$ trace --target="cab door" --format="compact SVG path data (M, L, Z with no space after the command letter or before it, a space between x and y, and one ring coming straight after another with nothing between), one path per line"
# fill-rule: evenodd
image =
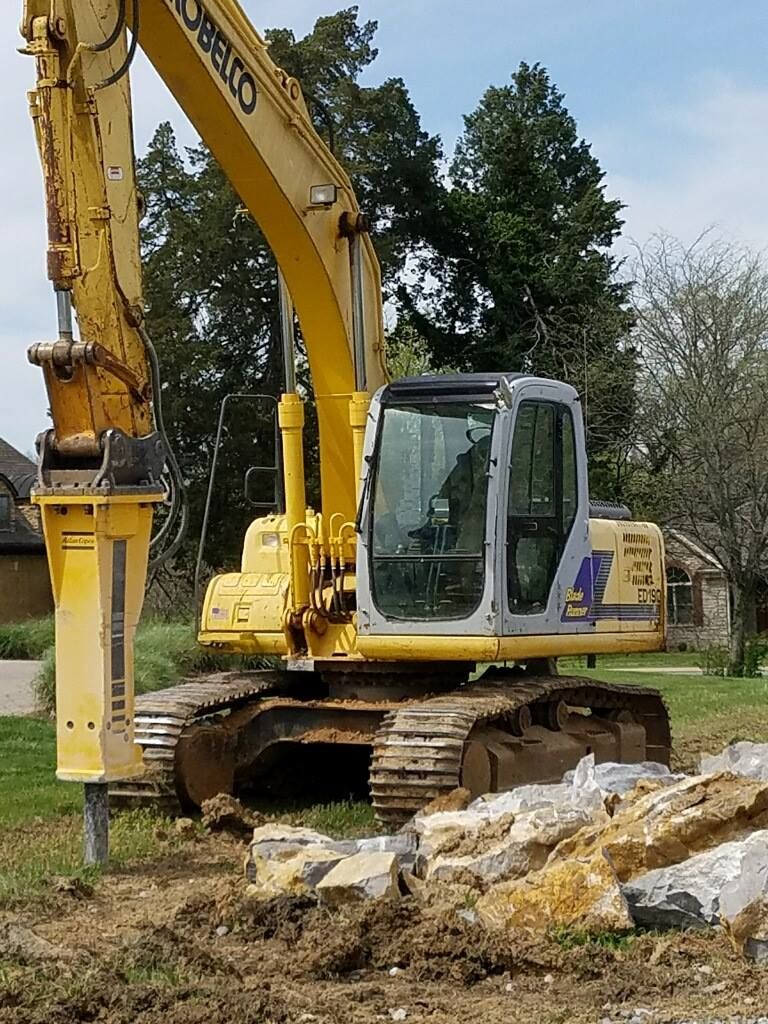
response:
M582 422L578 400L571 388L555 384L528 386L520 390L508 442L507 483L500 530L503 542L502 596L504 635L550 633L591 628L588 623L561 622L567 588L572 586L589 550L587 481Z

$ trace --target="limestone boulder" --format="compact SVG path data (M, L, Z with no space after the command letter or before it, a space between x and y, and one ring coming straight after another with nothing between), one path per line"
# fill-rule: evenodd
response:
M631 802L622 804L608 824L590 825L560 843L552 855L553 860L565 861L572 860L589 861L601 850L607 854L621 883L627 882L651 870L679 863L696 853L711 849L724 842L741 839L749 833L768 826L768 785L759 781L727 774L686 778L661 789L656 789Z
M730 745L717 755L702 757L700 764L701 774L709 774L726 772L768 782L768 744L745 741L741 741Z
M561 819L565 822L572 820L589 820L602 823L607 820L602 793L595 779L594 755L590 755L582 760L567 782L548 784L526 784L501 793L488 794L478 798L464 810L447 810L426 814L422 812L413 819L410 828L418 837L420 854L425 856L463 844L470 844L474 850L484 841L501 838L505 828L504 822L511 825L515 818L537 811L546 812L541 819L543 823Z
M546 807L571 805L574 801L574 786L570 783L554 783L550 784L525 784L504 792L488 794L477 798L468 809L468 813L478 815L487 819L507 814L518 814Z
M603 804L604 796L597 781L594 755L590 754L581 760L574 771L567 773L562 782L549 784L525 784L502 793L484 795L470 805L469 810L491 817L509 813L516 814L547 807L583 809L599 815L604 808Z
M673 774L668 766L655 762L642 762L634 764L624 764L612 762L606 762L592 766L591 770L594 781L604 798L611 795L625 795L635 788L639 782L648 780L657 781L665 786L681 780L685 776ZM573 784L578 772L567 772L562 782Z
M475 910L481 922L491 929L525 928L536 931L544 931L552 927L574 927L587 931L622 930L632 928L633 922L617 877L607 857L600 850L588 858L557 862L516 881L499 882L478 899Z
M268 897L280 894L300 894L313 890L330 871L344 860L359 855L384 854L393 855L397 867L408 871L413 868L416 856L418 837L413 831L391 835L376 836L354 840L337 840L310 829L279 824L270 824L255 828L245 861L245 875L251 886L250 894Z
M427 881L434 881L469 884L482 888L501 879L521 877L544 866L551 852L561 840L574 834L593 820L592 814L584 808L546 806L515 816L510 814L491 819L469 834L451 838L426 853L421 853L417 861L418 873Z
M251 894L269 897L280 894L302 894L313 888L324 875L342 859L356 853L355 841L338 842L327 836L310 829L280 824L270 824L256 828L246 856L245 865L246 878L252 885Z
M399 894L397 856L392 852L379 852L360 853L345 858L332 868L316 886L316 891L321 903L330 907L336 907L369 899L392 898Z
M426 856L453 843L461 842L464 838L475 834L489 823L491 815L485 807L472 807L464 810L435 812L428 815L417 815L409 825L409 831L415 838L420 856Z
M768 864L768 831L762 830L752 834L744 840L724 843L711 850L697 854L680 863L650 871L623 886L623 891L636 924L651 927L701 928L719 924L721 893L732 891L735 882L742 891L745 879L750 876L749 863L755 864L755 855L761 867ZM757 883L747 882L749 889L738 901L740 910L763 890L764 878Z
M545 807L572 807L589 811L599 817L608 800L613 807L617 796L622 797L644 782L653 790L683 780L686 776L673 774L667 766L654 762L644 762L636 764L623 764L611 762L596 764L594 754L583 757L575 769L566 773L560 783L521 785L503 793L483 795L470 805L470 812L482 813L489 817L509 813L517 814Z
M765 835L755 834L742 861L740 873L724 886L720 898L720 918L735 948L750 958L761 961L768 959L768 846Z
M743 910L731 918L724 921L725 929L735 949L750 959L760 962L768 960L768 896L762 895L745 906Z
M412 831L406 831L393 835L387 835L364 838L354 841L354 853L390 852L396 855L400 869L409 871L413 869L417 855L418 841L416 834Z
M254 828L249 850L264 859L285 858L307 846L319 846L331 848L338 852L349 854L356 852L354 841L337 841L328 836L308 828L298 827L276 823L273 823Z
M267 899L280 895L303 895L313 890L331 870L346 859L349 855L326 846L305 846L287 850L280 856L262 857L252 847L246 863L246 877L250 883L247 892L252 896Z

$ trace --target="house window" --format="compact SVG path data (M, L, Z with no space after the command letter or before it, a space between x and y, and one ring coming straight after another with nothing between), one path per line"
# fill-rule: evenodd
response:
M11 510L11 499L9 495L5 494L0 494L0 531L10 531L12 527Z
M693 589L691 577L682 569L674 566L669 566L666 571L667 589L667 620L669 625L689 625L693 623Z

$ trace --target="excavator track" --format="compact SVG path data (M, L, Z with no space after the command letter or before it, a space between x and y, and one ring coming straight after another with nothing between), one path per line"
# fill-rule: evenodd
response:
M134 714L135 742L141 746L145 770L141 777L111 784L109 790L111 800L118 806L150 806L173 814L181 811L177 773L177 750L182 733L191 726L232 712L252 700L281 693L287 688L287 673L270 671L244 673L223 673L196 680L185 681L165 690L153 692L136 698Z
M270 671L212 676L137 698L135 710L135 736L143 751L145 774L138 779L112 784L110 794L119 806L151 806L173 814L201 801L194 796L195 774L209 792L231 791L234 777L226 772L231 749L256 718L267 723L270 715L281 712L280 738L288 738L287 723L295 723L294 741L350 742L349 732L324 727L326 720L317 719L318 729L311 727L316 715L329 715L332 723L342 725L338 715L348 716L353 730L365 715L365 723L355 741L371 744L370 790L377 819L391 828L401 825L428 802L463 785L474 789L506 788L521 781L556 781L566 767L549 754L562 724L558 717L571 708L597 715L605 735L623 716L638 727L633 758L669 762L671 744L668 715L662 698L654 689L564 676L521 677L493 669L475 683L433 697L363 702L347 699L306 700L291 695L293 674ZM475 771L488 743L502 748L504 780L490 779ZM517 756L534 757L541 774L516 779ZM563 756L573 756L574 745ZM543 727L531 732L532 723Z
M668 764L671 742L667 710L659 693L651 689L625 684L606 684L588 679L569 677L519 678L499 679L500 686L489 686L482 681L464 690L409 704L388 713L376 735L370 774L370 788L377 819L389 826L399 826L430 801L461 786L463 765L470 735L479 726L494 726L512 736L521 734L521 715L531 712L554 723L560 706L590 708L595 714L620 715L625 712L646 729L645 757Z

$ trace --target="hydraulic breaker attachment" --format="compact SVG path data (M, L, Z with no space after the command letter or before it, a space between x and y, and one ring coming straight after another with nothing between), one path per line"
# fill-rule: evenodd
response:
M41 509L56 609L57 745L58 754L57 775L60 780L102 784L142 773L141 749L134 743L134 693L133 638L142 607L154 503L163 500L163 494L145 492L136 494L86 495L38 494L35 499Z

